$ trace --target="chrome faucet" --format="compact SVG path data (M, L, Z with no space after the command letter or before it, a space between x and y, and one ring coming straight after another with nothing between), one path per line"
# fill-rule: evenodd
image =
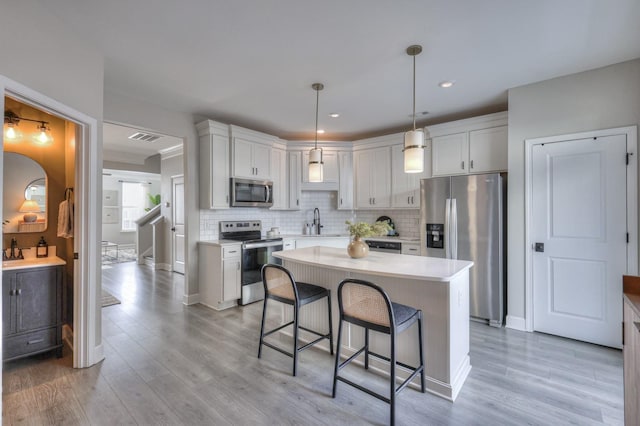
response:
M321 234L321 228L323 227L320 222L320 212L318 208L314 208L314 217L313 224L315 228L315 232L317 236Z

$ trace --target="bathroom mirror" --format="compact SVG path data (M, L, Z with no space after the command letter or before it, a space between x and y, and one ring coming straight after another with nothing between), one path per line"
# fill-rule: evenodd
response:
M16 233L41 232L47 230L47 181L45 171L37 162L30 158L20 154L8 152L4 152L3 171L3 233ZM30 200L36 203L24 203Z
M24 196L26 200L34 200L38 205L40 212L45 213L46 211L46 180L43 178L38 178L29 183L26 187L24 192Z

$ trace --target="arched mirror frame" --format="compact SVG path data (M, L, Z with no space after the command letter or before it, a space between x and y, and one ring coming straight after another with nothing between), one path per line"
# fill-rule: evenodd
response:
M23 154L5 151L3 169L4 177L3 200L3 233L33 233L46 231L48 224L47 216L48 204L48 184L47 175L44 169L37 161ZM37 221L28 223L23 220L24 213L18 211L23 201L28 198L27 193L34 182L44 181L44 197L38 197L38 204L42 210L37 213Z

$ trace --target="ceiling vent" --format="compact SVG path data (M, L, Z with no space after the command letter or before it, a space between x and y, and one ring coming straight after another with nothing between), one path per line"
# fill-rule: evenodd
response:
M161 136L146 133L140 132L138 132L128 137L128 139L142 141L149 142L153 142L161 138Z

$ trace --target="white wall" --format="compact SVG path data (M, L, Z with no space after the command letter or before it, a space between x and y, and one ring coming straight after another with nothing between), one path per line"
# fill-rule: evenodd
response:
M15 2L3 1L0 14L0 74L47 97L97 120L97 137L93 146L100 150L102 145L101 128L103 105L104 60L98 51L85 42L85 38L79 37L70 30L69 26L57 20L48 8L48 3L35 0L22 0ZM93 342L96 348L101 347L101 315L94 317L94 328L88 332L96 337ZM98 290L101 286L101 274L99 269L94 269L90 281ZM95 178L99 183L101 170L95 169ZM98 229L96 239L100 239L100 230ZM96 212L95 221L99 221Z
M509 154L508 222L508 316L516 318L525 318L525 252L524 143L526 139L634 125L640 125L640 59L520 87L509 90Z

